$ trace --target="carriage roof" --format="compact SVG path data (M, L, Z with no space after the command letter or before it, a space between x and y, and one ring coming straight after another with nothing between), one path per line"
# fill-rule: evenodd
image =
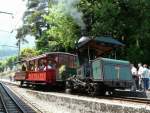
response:
M88 40L84 41L80 43L78 43L77 48L80 52L81 49L81 51L88 48L91 49L92 49L96 50L98 55L101 55L107 52L109 52L115 48L117 48L125 46L124 44L110 36L101 36L99 37L94 37L93 39L93 37Z
M38 59L46 58L48 55L61 54L65 55L72 56L76 57L77 55L65 52L47 52L49 53L45 53L41 55L38 55L38 56L27 59L26 60L26 61L30 61Z

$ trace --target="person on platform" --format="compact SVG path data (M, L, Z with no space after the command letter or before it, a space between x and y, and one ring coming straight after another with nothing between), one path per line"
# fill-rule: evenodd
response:
M138 66L138 70L139 82L139 89L142 90L144 86L143 87L143 82L142 77L143 79L143 67L141 63L139 63Z
M148 67L149 73L149 91L150 89L150 66Z
M144 64L143 67L143 79L142 77L144 84L144 91L147 91L149 87L149 71L147 67L147 64Z
M135 64L131 64L131 71L132 75L136 88L134 89L139 89L139 76L137 74L137 68L133 65Z

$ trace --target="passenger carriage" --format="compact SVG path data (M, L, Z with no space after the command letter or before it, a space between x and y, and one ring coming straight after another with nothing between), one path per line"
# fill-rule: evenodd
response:
M76 74L76 70L77 64L76 59L77 61L77 57L76 55L63 52L50 52L52 53L48 53L31 58L25 60L23 64L26 65L26 71L22 71L18 72L15 73L15 80L17 81L21 81L21 86L23 83L30 84L36 84L51 85L55 85L58 83L63 83L66 78L67 77L72 76L70 75ZM51 66L51 67L49 66L50 64ZM48 63L50 62L51 64Z

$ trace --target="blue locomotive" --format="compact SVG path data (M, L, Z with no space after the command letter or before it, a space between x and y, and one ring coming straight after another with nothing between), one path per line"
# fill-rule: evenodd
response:
M120 47L124 46L125 45L111 37L98 37L94 38L82 37L78 42L77 47L77 51L78 55L79 63L77 70L77 74L76 75L71 77L66 80L66 91L69 92L73 90L78 90L85 91L89 94L92 95L96 95L101 94L99 95L104 95L106 91L112 92L115 89L120 89L131 88L132 84L132 77L131 73L130 64L128 61L105 58L100 57L107 53L109 53L113 50Z

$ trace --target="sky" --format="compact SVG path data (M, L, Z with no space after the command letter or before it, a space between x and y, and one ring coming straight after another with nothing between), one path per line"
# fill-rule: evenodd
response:
M0 12L6 12L14 14L12 15L0 13L0 47L1 49L3 44L4 45L15 46L16 44L16 39L15 37L16 33L16 29L20 26L22 25L22 18L23 14L26 9L26 3L22 0L0 0ZM27 44L22 44L22 48L25 47L31 47L35 46L35 41L34 37L28 36L26 39L30 42ZM12 46L11 50L13 48Z

